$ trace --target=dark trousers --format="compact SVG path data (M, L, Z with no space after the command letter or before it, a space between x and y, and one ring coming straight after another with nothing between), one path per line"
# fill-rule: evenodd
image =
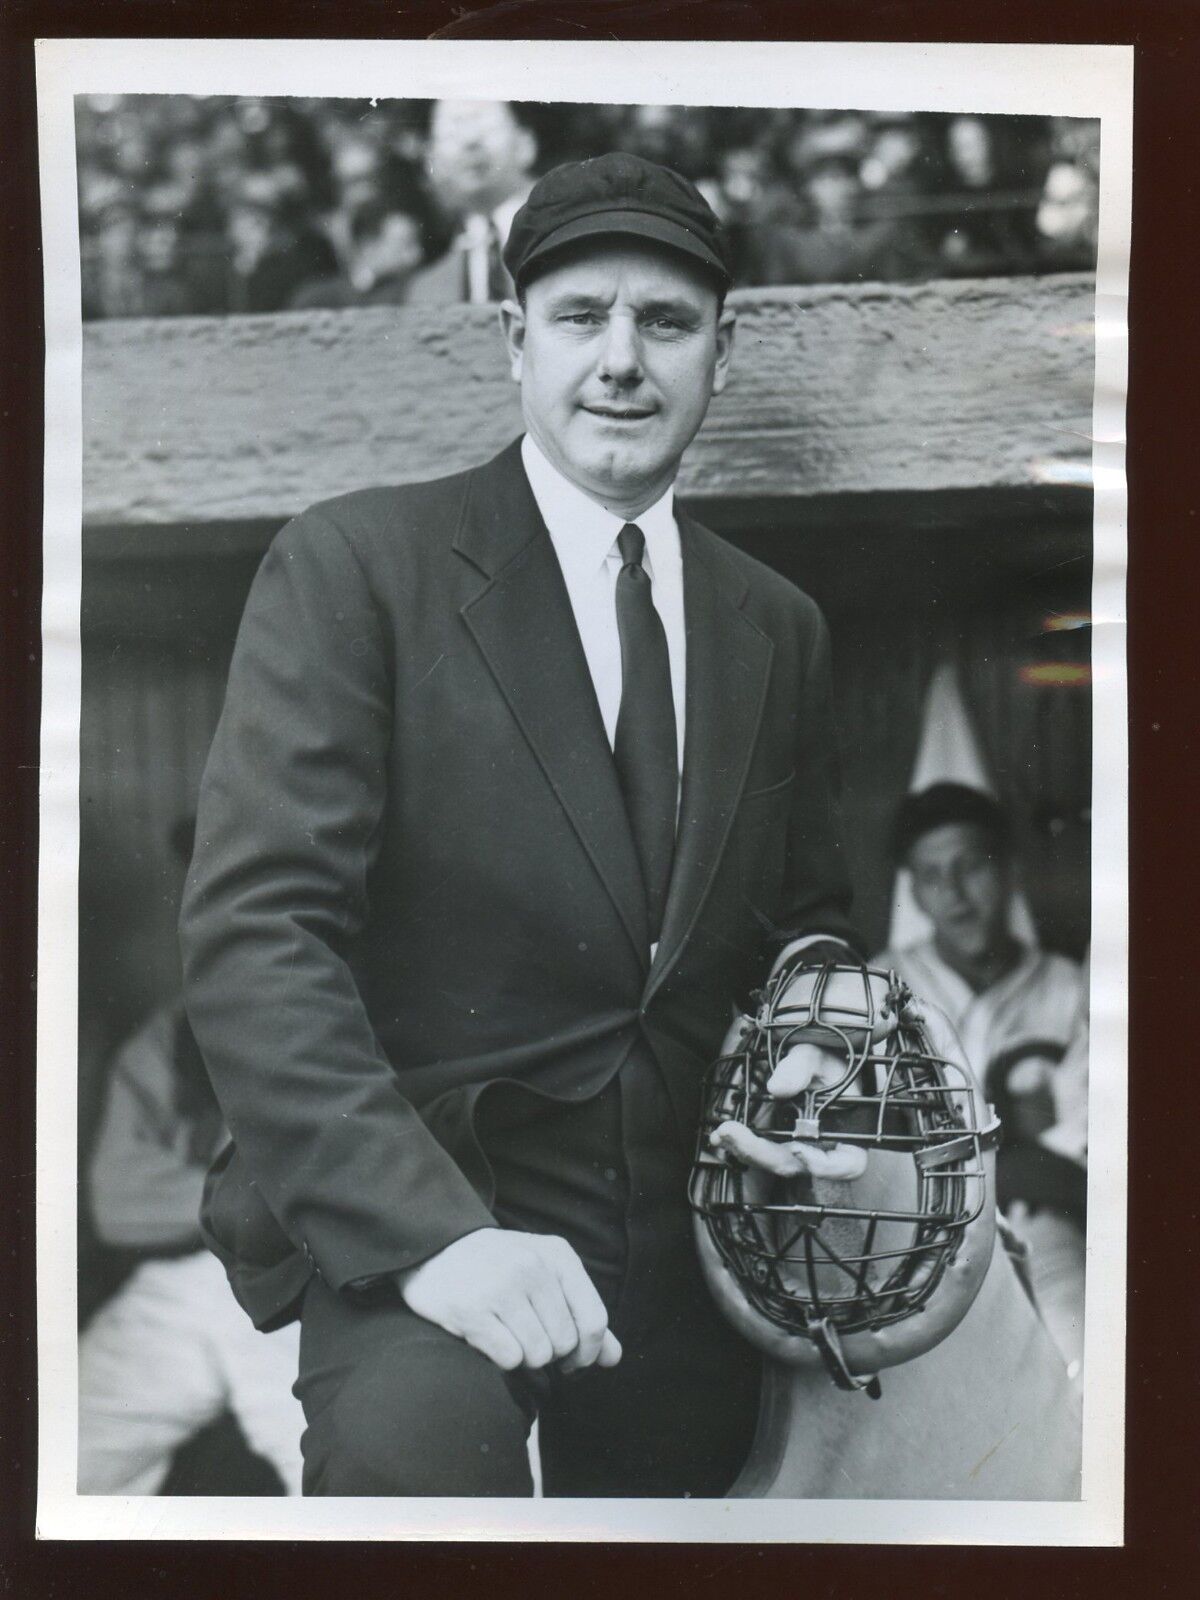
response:
M522 1091L497 1090L484 1099L479 1131L496 1173L496 1217L503 1227L563 1235L575 1247L601 1294L625 1353L618 1367L565 1376L555 1370L503 1372L466 1344L410 1312L397 1297L368 1305L335 1295L316 1279L305 1296L298 1390L306 1414L304 1492L333 1495L530 1495L532 1487L525 1439L536 1414L546 1496L720 1497L736 1478L754 1436L760 1359L719 1314L700 1276L685 1197L691 1151L684 1147L650 1053L638 1051L601 1095L577 1106L552 1105Z

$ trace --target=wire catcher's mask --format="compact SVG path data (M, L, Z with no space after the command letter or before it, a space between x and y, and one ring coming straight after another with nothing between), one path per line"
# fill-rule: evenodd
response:
M689 1189L702 1265L713 1293L738 1330L773 1358L795 1365L822 1363L839 1387L879 1394L878 1372L927 1352L954 1330L970 1308L991 1260L995 1234L994 1171L999 1124L980 1093L947 1018L916 1000L895 974L849 963L806 966L800 958L782 967L756 997L756 1012L735 1022L708 1077L697 1151ZM784 1099L767 1087L791 1050L820 1043L826 1067L800 1094ZM769 1170L813 1152L850 1149L858 1176L844 1179Z

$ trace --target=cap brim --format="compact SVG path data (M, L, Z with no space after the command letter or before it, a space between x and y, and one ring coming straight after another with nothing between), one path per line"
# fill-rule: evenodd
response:
M686 227L655 214L633 210L612 210L597 212L572 220L549 234L526 256L520 267L519 281L526 281L533 266L570 245L589 238L630 237L645 239L686 256L718 277L727 286L733 282L727 266L698 236Z

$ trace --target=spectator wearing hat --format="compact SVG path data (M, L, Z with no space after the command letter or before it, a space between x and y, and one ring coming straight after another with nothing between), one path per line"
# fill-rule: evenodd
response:
M862 118L841 116L794 129L784 144L783 157L789 180L788 196L778 201L772 219L764 226L759 247L759 273L770 283L807 283L890 280L908 276L917 263L902 220L866 216L863 164L867 149L867 130Z
M432 112L427 160L430 187L440 204L460 221L460 230L446 253L413 278L408 299L414 304L498 302L513 291L502 255L514 217L530 192L538 148L536 137L511 103L499 101L446 101L438 101Z
M425 484L352 493L303 514L278 536L254 580L204 781L181 926L188 1012L234 1138L209 1177L204 1225L241 1301L261 1328L301 1317L306 1494L520 1495L532 1492L526 1438L536 1415L546 1495L716 1496L732 1485L754 1436L759 1358L723 1319L700 1277L686 1195L704 1076L740 1003L790 949L845 952L848 886L840 847L826 629L813 603L784 579L702 528L673 499L678 464L731 370L735 327L726 239L711 209L689 180L633 155L560 165L539 181L511 223L504 259L516 291L499 310L508 361L520 388L526 433L484 466Z
M977 115L952 117L944 126L945 159L953 186L960 197L960 212L944 226L940 253L944 271L955 276L984 276L998 272L1033 271L1037 264L1037 180L1046 167L1044 125L1035 118L1033 129L1020 139L1014 139L1011 128Z
M138 206L127 184L109 174L98 175L84 192L82 209L89 223L81 254L82 311L84 318L134 317L143 314L138 265Z
M1003 1120L1004 1134L997 1169L998 1199L1034 1246L1032 1274L1047 1324L1069 1365L1081 1361L1084 1229L1086 1225L1086 1139L1079 1141L1080 1036L1086 1039L1086 995L1078 962L1021 942L1009 928L1015 869L1008 817L991 796L965 785L943 781L904 798L893 823L892 853L896 866L909 872L914 900L932 924L929 937L911 946L880 951L872 964L897 971L913 990L945 1011L959 1035L968 1060ZM1075 1047L1067 1069L1061 1065L1071 1046Z

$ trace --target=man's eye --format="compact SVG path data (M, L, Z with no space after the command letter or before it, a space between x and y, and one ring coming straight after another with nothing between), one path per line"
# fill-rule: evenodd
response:
M574 325L591 325L597 321L595 313L586 311L566 314L561 320Z

